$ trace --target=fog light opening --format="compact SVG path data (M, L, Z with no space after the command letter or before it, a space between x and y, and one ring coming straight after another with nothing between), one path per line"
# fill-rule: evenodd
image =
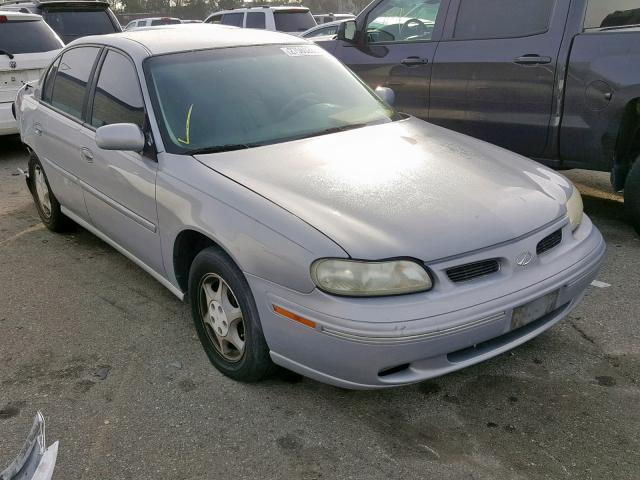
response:
M411 364L407 363L406 364L402 364L394 367L384 369L380 371L379 370L378 376L381 377L387 377L391 375L399 373L409 368Z

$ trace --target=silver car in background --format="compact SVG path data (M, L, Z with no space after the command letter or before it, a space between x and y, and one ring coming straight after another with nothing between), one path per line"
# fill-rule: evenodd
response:
M526 342L553 326L575 308L599 270L606 246L600 234L583 211L580 194L566 178L534 162L491 145L396 112L331 55L299 38L270 32L205 25L182 25L81 39L68 46L52 64L40 86L22 89L16 102L22 139L32 152L27 180L43 222L53 231L64 230L72 219L136 262L180 298L189 300L197 332L211 362L223 373L238 380L256 381L270 374L276 364L323 382L349 388L381 388L414 383L480 362Z

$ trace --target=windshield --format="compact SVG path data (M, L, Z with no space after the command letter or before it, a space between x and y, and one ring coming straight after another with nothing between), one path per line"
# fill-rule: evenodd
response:
M118 31L112 22L106 10L102 9L74 10L47 9L44 13L45 20L62 39L66 43L80 37L91 35L109 34Z
M11 54L19 54L52 51L63 47L57 36L47 25L43 20L36 21L12 21L0 23L0 49Z
M599 0L590 0L588 6L584 26L586 29L597 28L602 28L621 27L640 24L640 0L609 0L605 1Z
M308 137L339 130L393 121L395 113L336 59L319 47L312 45L280 46L270 45L255 47L242 47L181 53L153 57L145 62L145 71L156 115L167 151L174 153L193 153L200 150L222 151L226 149L244 148Z
M277 31L286 32L302 32L316 26L316 22L312 15L309 11L286 11L278 10L274 12L275 27Z

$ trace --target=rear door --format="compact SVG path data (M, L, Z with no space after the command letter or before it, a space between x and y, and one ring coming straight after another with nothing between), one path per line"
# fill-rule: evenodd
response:
M42 162L53 191L62 205L83 219L88 220L80 179L85 175L85 165L82 159L80 146L81 136L81 124L85 109L88 95L88 86L101 48L91 46L68 49L49 71L43 87L42 100L35 119L34 130L39 131L39 148L36 152Z
M433 67L429 116L431 122L459 131L531 157L542 155L547 144L556 80L556 67L570 0L453 0L444 36L438 47Z
M448 0L382 0L367 14L364 23L364 38L357 44L342 41L338 41L334 54L372 87L387 86L393 89L396 95L395 107L402 112L426 119L428 115L429 86L432 69L432 63L445 20Z
M96 129L102 126L117 123L133 123L144 131L146 127L144 103L138 78L134 64L126 55L114 50L107 50L98 73L93 96L88 103L86 124L81 128L81 137L78 143L85 167L83 176L85 201L91 221L98 229L157 272L164 271L161 258L155 196L155 186L157 163L152 154L120 151L109 151L100 149L95 142Z

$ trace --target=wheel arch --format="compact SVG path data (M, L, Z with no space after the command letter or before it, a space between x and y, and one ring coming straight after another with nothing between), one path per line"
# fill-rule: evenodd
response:
M235 265L239 267L233 256L221 243L215 240L211 236L192 228L186 228L177 234L173 244L173 250L172 254L174 274L179 287L183 292L188 293L188 285L190 268L196 256L203 250L207 248L216 248L225 254Z
M615 148L615 159L612 174L612 182L614 189L618 191L623 189L628 174L633 163L640 154L640 97L628 101L624 109Z

